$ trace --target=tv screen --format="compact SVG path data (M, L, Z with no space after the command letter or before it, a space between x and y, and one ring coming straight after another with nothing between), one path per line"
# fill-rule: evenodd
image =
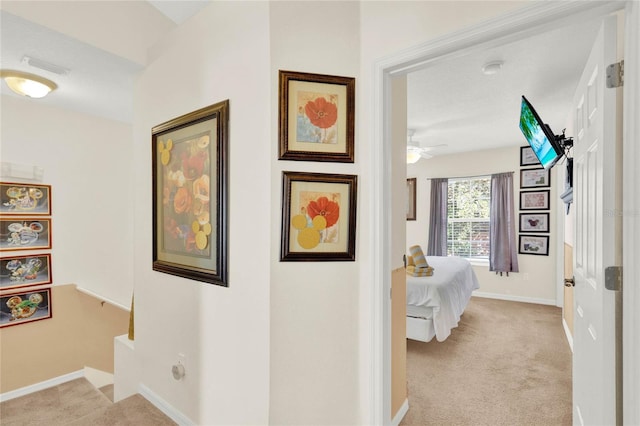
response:
M562 156L563 152L556 140L554 135L549 126L543 123L536 111L526 98L522 96L520 120L520 128L526 139L540 163L544 169L548 169L554 165Z

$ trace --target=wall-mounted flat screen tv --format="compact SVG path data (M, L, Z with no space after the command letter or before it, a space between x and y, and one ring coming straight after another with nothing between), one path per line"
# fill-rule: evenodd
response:
M520 128L530 146L544 169L549 169L562 157L563 152L554 135L550 128L540 118L536 111L528 100L523 95L522 98L520 120Z

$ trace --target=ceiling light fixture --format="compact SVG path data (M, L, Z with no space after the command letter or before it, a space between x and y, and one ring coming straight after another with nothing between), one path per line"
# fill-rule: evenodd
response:
M421 152L420 148L415 147L411 146L407 146L407 156L406 160L407 164L413 164L420 160L421 156Z
M9 88L16 93L25 96L33 98L41 98L45 96L50 92L56 89L57 85L53 82L37 75L20 71L10 70L0 70L0 77L4 79Z
M494 61L492 61L485 64L482 68L482 72L486 75L493 75L498 73L502 68L505 62L498 60Z

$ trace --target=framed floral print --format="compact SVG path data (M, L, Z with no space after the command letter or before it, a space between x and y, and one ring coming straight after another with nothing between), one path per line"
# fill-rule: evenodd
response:
M51 233L51 219L47 218L29 217L20 217L10 218L2 217L0 220L0 252L5 251L31 250L40 249L50 249L52 246Z
M52 317L51 300L51 288L26 292L18 292L0 296L0 328L46 319Z
M13 256L0 258L0 290L3 291L16 288L43 285L52 283L51 263L51 254L35 254L37 255L19 256Z
M279 78L279 160L321 161L354 163L355 97L355 78L286 71L280 70Z
M160 124L152 129L153 199L153 270L208 283L224 286L228 286L227 266L228 262L228 138L229 101L226 100Z
M281 261L355 261L357 176L313 173L305 173L285 171L283 175L283 209L282 224Z
M18 183L4 182L0 182L0 215L6 216L11 215L47 216L51 215L51 185Z

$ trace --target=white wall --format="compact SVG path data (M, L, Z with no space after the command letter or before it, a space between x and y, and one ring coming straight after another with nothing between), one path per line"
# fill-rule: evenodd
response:
M516 220L519 220L520 167L519 165L520 147L514 147L435 157L429 160L421 160L415 164L408 166L408 177L417 177L417 221L407 223L407 247L417 243L426 248L428 239L430 187L429 178L444 177L462 177L514 171L514 207L516 211ZM487 266L473 266L481 286L479 292L518 299L522 298L534 302L554 304L557 296L556 270L557 258L563 254L557 252L557 241L565 237L556 233L556 208L562 208L555 177L558 166L551 169L550 208L550 225L549 256L528 255L518 254L519 272L501 276L489 271ZM515 228L518 235L518 223Z
M131 125L42 105L36 100L3 95L1 99L2 114L1 139L1 162L39 166L44 169L43 183L52 185L52 268L54 285L76 284L126 306L130 306L133 278L132 246L133 242L133 195L131 175L134 162L131 156ZM3 181L13 181L11 177L2 177Z
M364 249L360 236L367 230L362 226L367 207L362 200L364 177L360 167L367 154L366 145L356 129L355 164L327 163L277 160L277 110L277 87L278 69L352 77L356 77L356 95L367 88L360 85L359 50L359 3L348 2L271 2L270 7L271 29L271 122L270 157L272 166L271 183L271 350L270 424L358 424L358 364L359 360L358 333L358 293L359 269ZM353 174L358 175L356 262L279 262L281 215L282 170ZM361 115L356 101L356 123Z
M141 364L141 383L195 423L203 425L267 424L269 409L269 320L270 215L274 210L269 180L272 150L270 141L272 84L269 63L269 4L264 2L215 2L179 27L154 49L156 60L139 76L134 97L135 245L136 356ZM229 287L225 288L152 271L151 180L151 128L168 120L225 99L230 99L229 252ZM186 354L186 377L181 381L174 381L170 368L177 360L177 353Z

